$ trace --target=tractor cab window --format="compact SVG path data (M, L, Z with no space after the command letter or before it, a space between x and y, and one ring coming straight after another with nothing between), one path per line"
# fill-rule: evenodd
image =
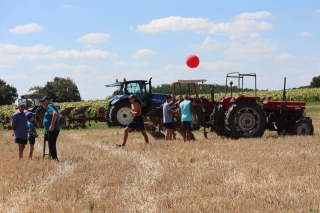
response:
M140 89L140 88L138 83L129 83L128 82L127 87L126 91L127 89L127 94L136 94Z
M126 86L126 94L134 94L138 100L141 100L146 98L147 94L145 86L145 83L143 82L129 82Z

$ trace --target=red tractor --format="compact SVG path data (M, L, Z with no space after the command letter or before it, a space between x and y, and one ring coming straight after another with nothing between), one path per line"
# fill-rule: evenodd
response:
M303 135L313 135L314 130L311 118L306 117L305 109L306 103L299 101L286 101L286 91L285 87L286 83L286 78L284 84L283 97L283 101L274 101L269 96L267 100L260 99L256 94L256 73L242 74L236 72L232 73L228 73L226 77L226 94L228 78L238 78L238 95L234 97L232 95L232 87L233 81L230 81L230 97L225 97L221 96L220 100L216 104L210 118L209 124L211 127L211 131L215 131L218 136L224 136L236 139L240 138L261 137L266 129L272 131L276 131L280 134ZM254 92L254 96L246 96L242 95L243 89L243 81L246 76L254 77L255 87ZM263 102L260 104L257 102Z

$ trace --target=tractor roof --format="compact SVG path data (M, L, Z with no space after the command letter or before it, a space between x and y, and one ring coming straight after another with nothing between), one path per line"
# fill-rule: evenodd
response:
M201 82L202 83L207 81L205 79L201 79L199 80L177 80L173 81L173 84L182 83L180 84L185 83L200 83Z
M144 83L148 81L144 80L131 80L131 81L117 82L105 85L107 87L116 87L121 85L121 83L125 83L140 82L144 82Z
M43 94L42 94L37 90L31 90L26 93L27 94L21 95L22 100L23 99L28 99L37 98L41 98L45 95Z

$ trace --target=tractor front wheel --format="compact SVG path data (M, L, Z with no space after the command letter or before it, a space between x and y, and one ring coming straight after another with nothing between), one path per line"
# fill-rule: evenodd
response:
M312 123L310 119L304 118L300 118L302 119L297 120L293 126L293 127L292 131L293 135L313 135L314 133L314 128Z
M215 106L212 113L211 114L210 119L211 131L213 131L219 136L224 136L229 137L229 135L226 130L224 125L225 113L226 112L223 104L219 104Z
M201 106L197 106L194 108L195 114L197 117L198 121L198 125L201 126L204 124L203 113L202 107Z
M132 116L130 112L131 108L129 101L122 101L118 103L117 103L113 106L112 107L110 111L111 122L115 124L117 126L125 127L126 126L131 122L132 118Z
M247 101L237 103L233 104L229 109L226 115L225 122L225 126L230 134L230 137L236 139L244 137L245 138L256 137L260 137L263 135L266 128L266 118L264 112L259 105L255 102Z

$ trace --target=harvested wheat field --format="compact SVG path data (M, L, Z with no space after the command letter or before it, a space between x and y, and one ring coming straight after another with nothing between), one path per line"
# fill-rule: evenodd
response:
M39 212L67 213L76 212L228 212L320 212L320 118L319 113L312 115L315 128L315 137L279 137L274 133L267 132L261 139L253 139L227 140L210 133L207 141L200 132L196 132L197 141L185 143L180 139L168 142L150 138L151 145L144 144L143 137L138 133L130 133L126 148L118 148L114 145L122 141L122 129L106 129L62 130L57 145L60 163L42 159L43 133L36 144L35 159L18 162L18 151L10 132L2 130L0 134L1 141L0 146L1 161L0 168L0 212L34 213ZM25 156L29 153L26 147Z

